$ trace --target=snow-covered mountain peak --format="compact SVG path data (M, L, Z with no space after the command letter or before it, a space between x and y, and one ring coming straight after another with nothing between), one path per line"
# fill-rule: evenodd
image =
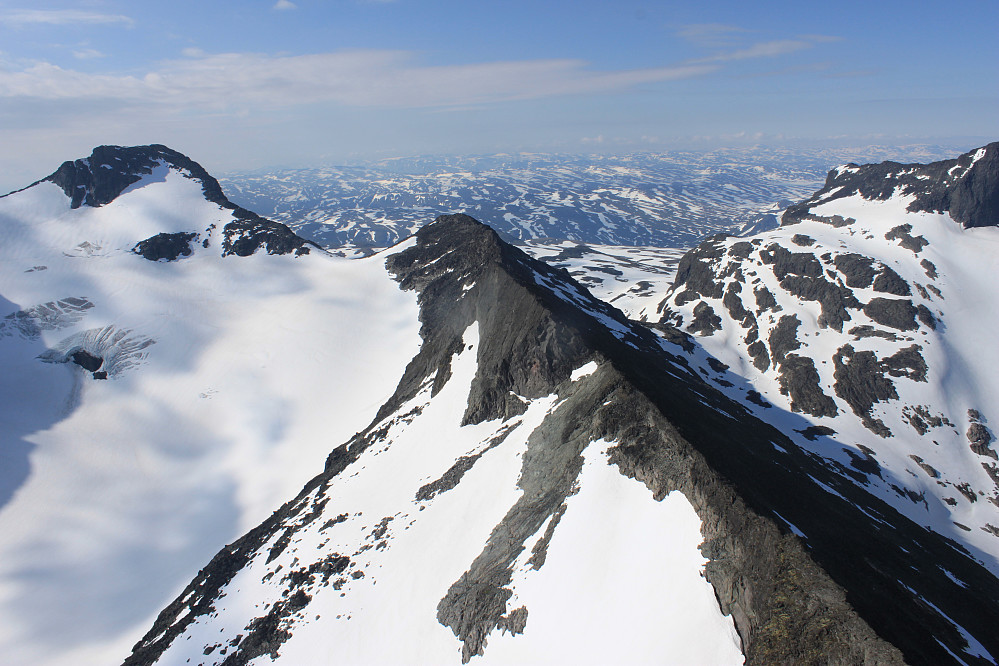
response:
M78 208L82 205L96 207L110 203L129 188L145 180L163 179L162 169L167 168L175 170L201 183L206 199L221 204L229 204L217 181L200 165L184 155L163 145L151 145L126 147L109 145L97 146L89 157L65 162L53 173L39 182L51 182L59 186L70 199L72 208Z
M873 491L911 518L969 547L992 571L999 571L999 470L995 440L999 386L993 369L999 364L992 336L999 327L998 302L991 277L999 268L999 234L993 212L999 177L999 142L950 160L924 165L881 164L843 167L831 173L825 187L808 200L789 209L780 228L745 238L716 236L681 258L675 283L665 299L642 314L650 320L660 319L696 336L708 356L699 363L726 391L772 422L784 422L798 444Z
M367 425L419 346L416 297L400 290L384 269L384 256L350 261L316 250L283 226L205 197L204 180L193 179L174 154L170 163L138 160L152 169L105 204L74 206L60 185L47 179L0 199L0 353L5 381L0 384L0 646L5 664L105 664L120 661L157 612L215 551L267 516L321 468L332 447Z
M959 311L985 292L962 291L966 275L992 268L968 262L970 244L986 245L997 231L941 223L942 214L906 212L909 194L882 201L850 197L817 204L813 213L855 219L842 227L811 219L744 239L716 238L682 262L683 302L652 330L596 298L567 272L531 258L467 215L442 215L404 243L357 261L312 251L285 228L209 197L191 171L158 159L108 203L75 206L60 184L47 180L0 200L1 360L10 380L0 385L0 441L9 464L0 471L0 651L11 664L175 664L474 663L988 663L999 653L999 582L989 569L991 504L984 485L995 416L979 402L961 345L947 347L951 332L983 345ZM858 392L836 393L837 418L792 411L774 374L745 375L760 355L741 356L751 314L771 367L789 365L795 402L821 403L806 367L812 339L821 353L811 367L820 378L883 393L887 382L904 398L906 424L875 407L866 415L894 433L883 439L847 410ZM918 424L931 433L910 450L870 445ZM949 363L947 410L908 387L942 386L940 358ZM556 255L610 268L587 248L554 245ZM966 409L968 442L951 438L955 405Z
M81 227L75 231L78 236L89 223L97 226L91 232L100 235L117 234L114 248L86 237L66 252L90 254L129 250L152 261L171 260L189 256L200 248L216 247L222 256L247 256L262 248L269 254L307 254L316 244L299 237L286 226L266 219L229 201L216 180L201 165L180 153L162 145L133 146L99 146L86 158L65 162L51 175L23 189L1 197L12 201L11 206L42 211L39 224L50 224L54 219L60 224ZM69 199L63 203L46 192L56 186ZM42 232L40 236L49 239L63 237ZM53 214L64 206L70 210ZM96 212L106 207L109 212Z
M999 142L994 142L952 159L925 164L902 164L891 161L860 166L852 163L829 171L824 187L810 198L788 209L782 219L782 224L791 224L806 219L819 219L824 216L816 217L813 208L835 200L859 195L866 200L885 200L895 197L906 197L908 212L949 213L951 218L965 227L999 226ZM835 223L827 217L826 222Z
M442 216L386 255L386 266L404 289L417 292L422 344L372 423L330 454L322 471L265 522L219 552L161 614L125 664L246 663L260 658L293 664L341 660L374 663L648 662L668 654L685 663L792 663L805 654L851 663L902 663L902 654L940 661L951 654L988 654L972 636L985 636L995 609L970 610L965 597L990 595L996 586L990 575L961 548L921 527L805 451L713 387L680 351L588 293L565 273L530 258L466 215ZM661 536L688 534L688 508L670 518L645 513L657 500L692 509L700 523L700 556L681 538L682 564L658 550ZM606 552L600 546L625 534L643 534L641 547ZM638 604L642 618L619 624L615 614ZM653 610L635 595L651 587L661 590ZM600 628L611 626L617 639L612 653ZM873 590L893 590L890 609ZM880 538L889 544L872 552L868 544ZM674 330L681 347L695 346ZM585 514L592 501L603 509Z

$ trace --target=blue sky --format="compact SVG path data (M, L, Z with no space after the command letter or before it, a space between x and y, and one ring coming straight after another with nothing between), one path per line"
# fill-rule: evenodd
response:
M304 165L426 153L567 152L654 150L752 144L966 142L999 139L999 4L994 0L940 2L644 2L635 0L555 2L416 0L276 0L235 2L0 1L0 190L23 186L99 144L167 143L216 172L273 165Z

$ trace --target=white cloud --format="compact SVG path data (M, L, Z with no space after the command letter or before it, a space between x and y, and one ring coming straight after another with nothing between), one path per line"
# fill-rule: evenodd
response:
M119 23L130 27L135 24L132 18L123 15L105 14L80 10L20 10L8 10L0 14L0 23L16 27L21 27L34 24L59 25L88 24L114 24Z
M85 48L73 51L73 55L78 59L84 60L101 58L106 57L105 54L96 49L88 48Z
M779 56L809 48L813 46L815 42L803 40L776 40L767 42L758 43L743 49L715 54L711 56L690 61L692 63L713 63Z
M289 10L296 9L297 5L289 0L278 0L273 7L273 9L278 10Z
M692 24L681 27L676 34L686 40L700 46L715 48L730 46L749 31L738 26L714 23L706 24Z
M813 47L817 44L841 41L840 37L817 34L802 34L793 39L783 39L760 42L745 46L747 36L751 35L753 31L733 25L715 23L686 25L675 31L678 36L700 47L715 49L727 49L706 57L688 60L689 63L714 63L780 56Z
M200 58L206 56L206 52L199 48L195 47L188 47L181 50L183 56L191 58Z
M137 103L148 102L183 108L199 107L219 110L246 104L273 108L315 103L333 103L348 106L409 108L418 107L445 107L580 94L593 94L625 90L638 85L699 76L718 68L711 63L690 63L669 67L592 72L583 61L562 59L498 62L466 65L424 66L412 63L410 53L398 51L368 50L297 56L278 57L255 54L221 54L204 56L195 51L184 51L189 59L170 61L142 76L82 73L47 63L35 63L19 71L0 71L0 98L24 97L55 100L108 98Z

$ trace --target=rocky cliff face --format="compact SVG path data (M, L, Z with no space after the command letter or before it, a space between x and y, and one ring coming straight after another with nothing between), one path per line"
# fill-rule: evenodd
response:
M867 200L887 200L894 196L908 196L907 211L949 213L951 218L966 228L999 225L999 142L994 142L953 159L924 164L902 164L892 161L860 166L852 163L829 172L824 187L810 198L788 209L781 220L786 225L812 218L811 209L819 204L858 195Z
M999 324L991 314L998 299L990 279L999 249L995 212L997 144L991 144L951 160L925 165L850 165L831 171L825 187L806 201L787 209L781 228L745 238L716 236L682 257L673 286L664 300L641 316L695 336L697 345L688 349L690 362L716 387L789 435L795 447L839 477L869 491L900 513L956 544L995 575L999 570L999 477L988 411L999 395L992 369L997 361L981 333Z
M532 607L519 601L523 570L545 570L547 549L579 487L585 456L595 442L608 442L607 461L621 473L643 484L657 501L679 490L700 518L706 575L722 612L731 616L748 663L948 663L957 659L985 664L999 649L992 629L999 621L997 580L962 545L920 525L855 481L847 469L834 468L712 385L725 368L719 363L707 378L692 340L666 320L658 326L671 343L594 298L566 274L530 258L466 215L440 217L386 260L402 288L418 292L423 345L371 425L331 453L324 469L300 493L254 530L221 551L162 614L125 663L129 665L180 662L185 655L203 663L242 664L262 655L300 660L306 638L332 634L350 619L374 616L386 640L403 640L410 613L383 615L403 592L437 576L442 586L429 588L425 601L459 642L461 661L490 657L490 641L507 632L524 641L532 626ZM407 550L416 533L453 546L426 567L424 549ZM461 522L434 523L442 507L482 496ZM770 256L793 276L813 270L773 250ZM697 262L688 262L685 281L704 272ZM438 415L446 403L456 411L451 422ZM725 256L717 241L701 254ZM775 341L791 359L794 343ZM331 648L328 659L352 658ZM392 588L401 568L405 587ZM903 357L887 367L910 368Z
M96 207L110 204L129 188L153 176L156 169L167 168L180 172L201 184L205 199L232 212L233 219L224 226L223 255L249 256L262 247L270 254L305 254L318 245L298 237L285 225L268 220L228 201L218 182L199 164L188 157L163 145L154 144L146 146L125 147L108 145L95 148L89 158L66 161L52 174L38 182L51 182L59 186L70 199L73 210L82 206ZM166 254L152 248L165 242L161 239L144 246L137 251L150 259L176 258L177 252L169 249Z

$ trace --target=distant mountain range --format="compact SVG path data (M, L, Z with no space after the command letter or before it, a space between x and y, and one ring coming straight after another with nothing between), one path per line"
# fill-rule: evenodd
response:
M757 227L777 202L801 200L819 187L829 168L859 157L856 152L826 150L808 152L759 148L710 152L677 152L616 157L533 154L454 158L389 160L361 167L272 170L256 173L229 174L220 181L233 201L292 228L296 233L325 247L385 248L407 237L439 214L464 212L488 224L507 240L554 239L596 244L688 248L710 234ZM952 154L942 148L915 146L908 148L864 148L862 157L882 159L937 159Z
M779 227L764 223L748 236L715 235L690 249L523 237L524 251L465 213L421 222L416 234L370 257L347 259L228 199L219 183L194 161L163 146L103 147L0 201L0 452L0 653L10 666L354 663L991 664L999 654L999 481L996 440L998 296L992 278L999 266L999 143L942 162L840 166L783 212Z

